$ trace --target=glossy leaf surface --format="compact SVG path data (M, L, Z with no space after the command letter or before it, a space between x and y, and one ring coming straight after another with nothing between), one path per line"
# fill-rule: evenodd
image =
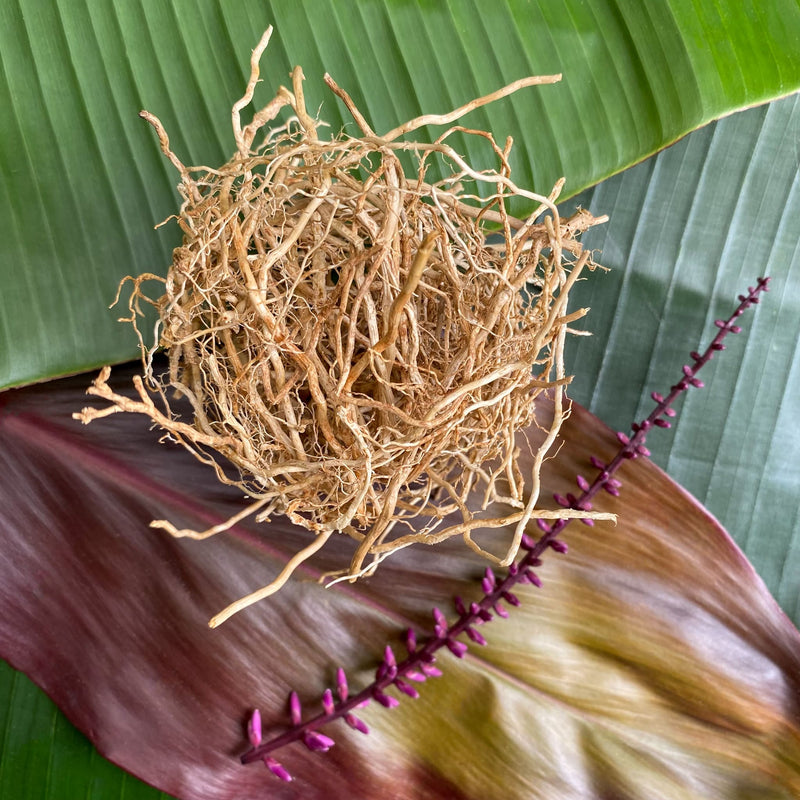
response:
M493 130L499 142L515 137L514 175L519 185L545 193L564 175L570 195L638 161L712 118L795 91L800 85L800 10L794 0L776 0L761 4L563 0L427 3L338 0L323 4L315 0L249 0L232 4L47 2L11 0L0 7L0 217L4 222L0 253L0 388L135 357L135 338L107 308L123 275L165 270L179 234L174 226L153 234L152 227L177 210L176 177L138 113L144 107L161 117L184 163L220 164L233 152L229 109L245 87L249 52L269 23L276 27L255 101L265 103L298 62L306 70L308 103L337 131L346 118L321 81L326 70L347 88L378 132L423 113L442 113L525 75L564 73L561 85L528 91L469 116L464 124ZM486 155L465 142L466 154L478 169L487 166Z
M325 591L312 582L349 548L343 539L277 596L211 632L204 623L224 602L264 581L306 535L277 520L261 532L244 529L200 543L174 540L146 526L154 515L196 523L216 521L237 502L207 470L175 446L158 446L137 417L117 416L83 430L68 418L82 400L83 378L7 393L0 418L3 464L1 601L6 612L0 633L0 647L14 664L32 674L107 757L183 800L273 797L384 796L388 798L673 797L691 798L792 797L800 789L797 676L800 672L800 636L718 524L652 465L639 460L622 471L623 496L602 503L622 516L618 527L571 525L569 556L550 556L541 571L544 589L522 592L523 608L482 628L491 645L461 662L443 655L444 677L425 684L420 701L405 701L393 712L371 706L362 712L373 733L367 737L333 726L325 731L338 742L330 753L318 756L295 746L277 754L298 780L284 786L260 767L239 766L250 704L261 707L267 732L287 724L286 696L293 687L310 709L341 664L354 684L368 681L387 640L397 647L404 626L425 627L433 605L444 606L454 592L470 598L484 565L460 545L405 551L383 565L376 579ZM577 406L565 432L565 445L549 469L547 488L563 492L574 486L573 474L587 471L588 453L607 458L614 450L614 435Z

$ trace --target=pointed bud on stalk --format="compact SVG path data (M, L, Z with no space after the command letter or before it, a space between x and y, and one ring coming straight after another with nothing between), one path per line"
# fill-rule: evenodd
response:
M337 669L336 682L337 680L337 693L341 702L343 702L347 700L349 693L346 676L344 671L341 667Z
M286 782L291 782L293 779L291 775L278 761L271 757L266 757L264 760L266 767L271 771L273 775Z
M467 627L465 631L467 635L472 641L481 646L487 646L487 641L478 631L471 627Z
M399 705L399 701L394 697L386 694L376 688L372 690L372 695L375 700L385 707L389 709L393 708Z
M326 752L336 743L329 737L315 731L305 731L303 735L303 741L307 748L314 752Z
M458 658L463 658L467 652L468 649L466 645L462 642L455 640L448 639L445 643L450 652Z
M323 708L326 714L330 715L334 713L335 707L333 695L330 689L325 689L323 694L322 701Z
M248 722L248 739L253 747L257 747L262 742L262 725L260 712L258 709L254 709Z
M351 714L346 714L344 718L346 723L352 728L360 732L365 735L369 733L369 728L363 721Z
M296 692L292 691L290 694L289 702L291 719L293 725L298 725L301 723L302 715L300 700Z
M419 692L412 686L401 679L398 678L395 682L395 686L404 694L414 699L419 699Z

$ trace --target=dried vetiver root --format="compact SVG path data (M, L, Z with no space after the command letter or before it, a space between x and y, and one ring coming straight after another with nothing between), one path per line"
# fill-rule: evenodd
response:
M539 469L565 416L563 345L568 326L586 310L567 311L568 292L585 267L595 267L576 237L603 220L583 211L563 220L555 204L563 181L546 197L520 188L510 179L510 137L501 148L490 134L452 124L468 112L527 86L552 83L561 76L525 78L444 115L419 117L381 136L375 133L346 92L327 75L325 81L350 112L361 133L324 139L305 106L302 69L293 69L291 90L284 88L244 126L240 114L252 99L271 28L254 49L247 91L231 110L236 152L221 168L186 167L170 148L168 135L155 115L141 113L156 129L163 152L180 173L183 203L177 220L185 236L165 279L147 273L132 279L129 320L138 332L145 376L134 381L139 399L122 397L109 387L106 367L88 392L111 403L76 415L85 422L119 411L142 413L216 470L220 480L241 488L252 501L241 513L205 531L180 530L164 519L151 523L176 535L200 539L228 529L251 513L260 522L279 512L312 532L311 540L270 584L233 604L211 620L212 626L283 585L294 569L340 531L355 540L352 562L338 577L351 580L370 572L391 552L415 543L433 544L453 536L500 565L512 563L530 521L549 512L537 511ZM536 422L536 397L550 389L557 409L529 476L520 471L514 433ZM496 170L475 171L447 141L457 131L483 142L496 159ZM516 531L502 554L487 553L474 538L474 531L513 524ZM137 325L144 303L157 308L157 342L147 345ZM426 125L450 126L431 144L400 139ZM181 422L170 407L168 389L189 400L195 419ZM529 216L518 220L507 211L512 197L534 205ZM154 374L153 353L163 347L169 354L169 375ZM142 286L152 280L163 282L164 294L152 300ZM400 158L403 150L416 158L416 173L407 175ZM440 181L427 180L433 162L448 175ZM498 504L509 509L501 518L483 512ZM275 117L287 107L293 117L280 124ZM237 471L232 475L215 456L222 455ZM456 525L443 522L453 512L460 517Z
M458 619L450 624L439 607L432 610L433 633L420 643L416 632L410 629L405 634L406 657L399 662L391 647L387 645L373 682L356 694L350 694L345 672L339 667L336 677L336 701L330 688L322 696L322 712L303 722L299 697L293 690L289 701L291 726L286 732L266 742L262 741L261 717L258 709L252 712L248 732L251 748L241 758L243 764L263 761L273 774L285 781L292 781L292 775L271 754L283 746L300 740L312 751L326 752L336 743L318 729L341 718L354 729L366 734L369 728L353 713L374 700L389 709L398 705L400 700L386 692L392 687L414 700L420 696L412 684L443 675L435 664L439 650L446 648L458 658L466 656L469 644L457 638L464 633L471 643L483 646L488 642L478 628L496 616L509 617L507 606L519 606L520 600L511 590L518 584L543 585L534 570L541 565L541 557L549 549L561 554L568 553L568 544L558 537L572 518L564 516L553 523L539 517L537 521L542 534L537 540L525 533L521 545L526 555L509 567L504 578L498 578L488 566L481 581L482 599L467 604L460 596L453 599ZM672 406L677 397L691 387L700 388L704 385L696 374L717 352L725 349L723 341L727 335L742 332L735 321L758 300L761 293L768 290L769 278L759 278L756 285L738 297L739 305L728 319L715 320L719 331L703 353L692 351L691 362L683 367L683 375L666 396L653 392L651 396L657 405L647 418L632 425L632 433L617 432L620 448L613 459L606 462L592 455L588 459L597 474L591 482L582 475L575 477L580 494L553 495L557 504L565 510L589 510L596 494L602 490L617 497L622 483L613 476L625 461L649 455L645 442L647 434L653 427L669 428L676 412ZM592 526L593 519L585 518L581 522Z

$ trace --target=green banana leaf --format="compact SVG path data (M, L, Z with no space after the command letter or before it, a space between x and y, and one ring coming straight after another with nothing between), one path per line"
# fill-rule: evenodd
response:
M107 308L123 275L165 270L178 235L175 225L155 233L151 228L176 210L176 173L160 152L151 129L136 115L144 107L161 118L183 163L221 164L234 151L229 110L246 83L250 50L270 23L276 30L264 61L256 103L266 103L296 63L305 70L307 102L336 132L346 121L342 108L321 81L326 70L347 90L379 133L422 113L442 113L530 74L564 74L561 84L530 89L469 115L464 123L493 131L501 143L510 134L517 140L512 165L517 184L546 194L562 176L570 195L642 159L700 125L745 106L764 102L800 88L800 7L792 0L760 4L569 0L424 2L287 0L236 2L52 3L45 0L11 0L0 7L0 184L0 214L5 230L0 240L0 389L135 357L135 337ZM489 165L474 142L462 147L477 168Z
M518 181L544 191L563 172L572 192L633 163L706 120L798 88L798 8L791 2L755 9L688 8L688 4L492 4L332 4L243 4L234 11L214 6L106 5L87 7L28 2L0 7L3 107L13 113L0 115L1 212L9 227L2 238L0 383L6 387L132 356L133 340L105 309L122 275L166 265L175 234L150 228L175 208L174 178L135 112L145 106L162 117L186 161L219 162L231 149L226 116L246 77L246 54L268 21L279 26L264 69L263 100L297 62L305 66L309 94L335 128L342 120L317 78L326 69L348 88L379 130L423 111L441 111L526 73L564 71L563 85L531 91L524 109L514 100L475 115L475 124L516 136ZM586 324L596 335L573 342L574 396L615 427L626 427L649 390L674 381L674 369L738 291L762 272L774 275L774 283L736 355L717 363L707 391L690 396L673 434L650 440L657 460L722 519L794 621L798 621L798 436L793 425L799 377L794 352L798 340L797 167L798 115L794 98L733 117L694 134L649 162L603 183L580 201L613 216L606 230L591 235L613 272L587 280L575 302L593 306ZM101 760L25 679L5 668L0 686L1 797L16 798L23 779L31 797L162 798Z

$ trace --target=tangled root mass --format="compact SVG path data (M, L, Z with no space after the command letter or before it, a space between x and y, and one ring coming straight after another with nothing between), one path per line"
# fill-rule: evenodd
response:
M563 346L568 324L585 312L567 313L568 291L590 259L576 237L599 220L584 212L562 220L555 205L560 183L547 198L518 188L510 179L510 139L501 148L489 133L452 125L431 145L401 138L425 124L450 124L470 110L525 86L556 81L558 76L525 79L443 116L418 118L383 136L376 135L348 96L328 75L326 82L352 113L361 135L322 139L304 104L301 68L294 68L292 91L285 88L243 128L239 112L251 102L269 30L252 55L250 83L231 115L238 152L221 168L186 167L171 150L165 129L153 114L141 113L157 130L163 151L180 172L183 202L178 219L184 235L165 280L149 274L133 278L130 321L136 328L143 301L156 306L159 316L158 341L148 347L137 327L143 354L144 380L137 380L138 400L116 395L108 386L106 368L89 391L110 401L110 407L82 411L83 422L118 410L142 412L252 499L245 511L207 531L178 530L165 520L152 523L175 534L201 538L226 529L250 513L262 521L279 512L313 533L312 539L272 583L227 608L212 624L280 587L299 563L321 547L334 531L346 534L357 542L346 579L369 573L390 552L413 543L434 543L459 534L470 547L503 565L512 561L529 520L553 514L536 510L539 468L565 416ZM519 470L515 433L536 422L536 397L547 389L554 395L556 412L529 476ZM454 131L481 138L496 156L496 170L475 172L447 143ZM501 557L485 552L472 537L477 529L512 524L517 532ZM169 406L168 388L189 400L195 416L191 424L178 419ZM536 206L526 219L515 219L506 209L511 197L524 197ZM169 374L154 374L152 355L162 347L169 355ZM450 168L446 179L427 183L426 176L434 159ZM164 294L151 300L142 287L149 280L164 281ZM416 174L405 174L399 152L412 151L417 163ZM238 471L232 479L212 454L223 455ZM268 128L287 105L293 113L288 122Z

